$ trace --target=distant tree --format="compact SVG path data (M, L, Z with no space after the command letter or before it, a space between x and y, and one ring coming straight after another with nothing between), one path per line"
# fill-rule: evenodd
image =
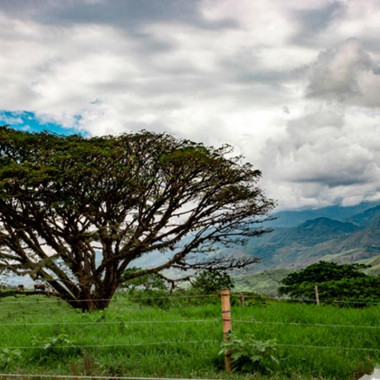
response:
M120 287L127 290L131 295L134 291L139 289L144 291L159 290L164 290L168 289L168 285L164 277L157 273L148 274L138 277L134 278L121 284ZM125 271L124 275L127 277L132 273L136 272L141 271L141 268L137 268L129 268Z
M290 274L281 281L282 285L278 290L280 295L286 294L292 297L308 299L314 298L314 286L318 284L318 289L321 300L328 301L335 300L364 302L372 302L380 299L380 276L375 277L367 275L360 271L368 266L360 264L345 264L341 265L333 262L320 261L319 263L313 264L302 270Z
M193 288L203 293L208 294L218 292L222 289L226 288L227 289L231 289L235 286L231 277L226 271L214 270L203 270L191 283Z
M259 226L275 205L265 197L257 184L261 174L239 156L233 157L229 145L217 149L186 140L179 140L169 135L145 132L102 137L60 136L48 133L27 133L4 126L0 128L0 268L47 282L70 305L87 310L102 309L107 307L116 290L121 284L134 279L173 268L173 272L214 268L222 270L242 267L258 262L256 257L239 258L208 255L219 247L245 244L248 238L260 235L269 230ZM162 261L148 268L130 272L126 272L137 260L153 251L162 252Z

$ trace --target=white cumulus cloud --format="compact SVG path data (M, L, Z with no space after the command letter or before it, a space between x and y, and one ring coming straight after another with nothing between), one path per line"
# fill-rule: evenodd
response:
M315 1L293 0L221 0L217 2L206 0L76 0L21 0L16 2L0 0L0 109L9 121L18 120L17 112L30 112L42 120L82 129L90 135L114 134L144 129L168 133L214 145L229 143L263 171L263 185L268 195L277 198L280 208L310 206L317 207L338 202L350 204L366 199L379 198L380 53L379 0L327 0Z

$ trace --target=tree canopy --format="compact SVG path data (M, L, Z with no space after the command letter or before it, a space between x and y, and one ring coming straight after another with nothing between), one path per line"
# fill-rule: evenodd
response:
M310 299L314 299L314 286L318 285L319 296L324 302L335 301L344 301L357 303L375 302L380 299L380 276L375 277L367 275L361 271L368 266L361 264L339 264L332 262L320 261L319 263L313 264L297 272L291 273L281 281L283 285L279 289L279 294L287 294L293 297Z
M202 293L207 294L218 292L222 289L231 289L234 287L234 283L231 277L227 272L223 271L216 270L210 269L212 270L204 270L191 282L192 288Z
M86 138L77 135L61 136L49 133L29 133L2 126L0 130L0 267L21 275L29 274L32 278L46 281L65 300L74 306L86 309L105 308L119 285L126 281L152 273L162 273L170 267L179 271L243 267L258 261L256 257L243 258L209 255L219 247L245 244L248 238L268 232L260 223L267 218L274 205L256 184L262 174L239 156L233 157L229 146L215 148L185 140L178 139L166 134L157 134L144 131L136 134ZM152 251L161 252L161 263L136 271L127 271L138 259Z

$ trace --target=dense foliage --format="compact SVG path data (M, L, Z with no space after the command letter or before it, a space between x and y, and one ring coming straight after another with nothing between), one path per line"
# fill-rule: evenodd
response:
M237 337L236 333L230 332L228 335L228 341L222 342L221 345L222 350L218 353L221 355L230 354L233 370L238 371L254 373L256 372L267 373L273 372L272 369L278 367L279 362L276 357L276 341L272 339L264 341L258 340L252 334L248 334L242 338Z
M218 247L244 244L248 238L268 232L259 223L266 219L273 205L256 185L262 173L238 157L232 157L230 147L224 146L218 149L167 135L145 132L112 136L85 138L78 136L59 136L47 133L27 133L2 126L0 130L0 267L21 275L29 274L33 278L46 282L65 300L73 306L85 309L101 309L106 307L119 285L133 279L153 273L161 273L169 268L176 268L175 272L213 268L224 270L258 262L254 257L239 259L209 255ZM151 267L137 271L126 272L138 259L153 251L162 253L160 260L153 261Z
M283 285L279 289L279 293L302 298L313 299L315 293L314 286L318 285L319 296L322 301L349 301L362 303L371 302L375 302L380 300L380 277L369 276L359 270L366 268L366 265L356 264L346 264L342 265L332 262L319 261L319 263L313 264L298 272L291 273L281 281Z
M157 273L148 274L138 277L134 278L120 285L121 288L127 290L130 295L137 291L149 292L153 290L167 290L168 284L166 283L164 278ZM125 271L125 275L139 271L142 268L138 268L132 267L134 268L129 268Z
M207 294L218 292L222 289L231 289L235 286L231 277L228 273L224 271L212 270L205 270L200 273L191 283L193 288L197 290L202 293Z

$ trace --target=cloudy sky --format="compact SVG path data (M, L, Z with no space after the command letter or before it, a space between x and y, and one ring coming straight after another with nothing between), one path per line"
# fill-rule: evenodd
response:
M364 200L380 199L380 0L63 0L0 0L0 123L33 131L47 129L61 133L82 133L88 136L136 131L143 129L167 133L217 146L227 142L263 172L261 184L267 195L278 200L279 209L324 206L334 204L352 205Z

